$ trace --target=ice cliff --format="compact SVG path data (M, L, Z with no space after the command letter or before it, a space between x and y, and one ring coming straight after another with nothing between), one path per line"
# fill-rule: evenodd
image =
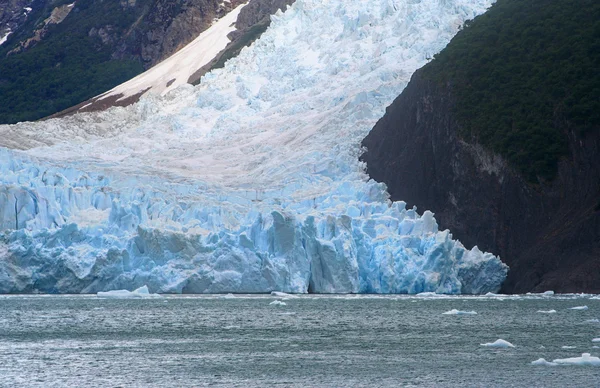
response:
M284 292L359 293L484 293L498 290L508 269L494 254L466 249L446 231L440 231L432 213L406 209L404 202L390 202L384 185L369 180L358 158L362 139L406 85L413 71L446 45L463 22L485 11L491 0L410 0L336 1L298 0L285 14L278 13L260 39L221 69L206 75L200 87L182 86L163 97L149 96L131 107L43 122L0 126L0 187L0 292L94 292L148 285L152 292Z

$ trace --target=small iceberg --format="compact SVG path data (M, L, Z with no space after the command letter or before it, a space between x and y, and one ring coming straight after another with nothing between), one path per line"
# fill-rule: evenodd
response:
M138 288L133 291L123 290L113 290L105 292L98 292L97 296L101 298L128 299L145 298L159 298L162 296L158 294L150 294L148 287L145 285L139 288Z
M531 365L542 366L555 366L559 364L552 362L550 362L548 361L543 358L540 358L536 360L531 362Z
M542 295L547 296L551 296L555 294L555 292L551 290L547 291L546 291L541 294Z
M284 302L279 300L275 300L270 303L270 305L280 306L284 306L287 304Z
M461 311L456 309L452 309L452 310L441 313L444 315L476 315L478 314L474 311Z
M226 294L221 296L222 299L234 299L236 298L235 295L234 295L230 293Z
M600 320L598 319L590 319L585 321L587 323L600 323Z
M490 292L487 293L483 296L486 297L499 297L503 296L503 295Z
M553 309L551 310L540 310L536 311L539 313L543 313L547 314L556 313L557 311Z
M571 310L588 310L588 306L586 305L582 306L578 306L569 308Z
M555 363L565 365L583 365L600 366L600 358L590 355L590 353L583 353L581 357L577 357L562 359L556 359L552 361Z
M593 341L591 342L600 342L600 338L595 338L591 340Z
M575 346L563 346L560 348L565 349L574 349L577 347Z
M272 291L271 294L271 296L279 297L284 298L298 298L298 296L282 292L274 291Z
M499 339L492 343L479 344L482 346L496 348L514 348L515 346L509 342L502 339Z

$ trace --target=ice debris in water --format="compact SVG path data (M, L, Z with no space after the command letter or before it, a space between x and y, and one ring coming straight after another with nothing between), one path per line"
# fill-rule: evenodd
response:
M0 144L26 151L0 150L0 293L20 292L37 287L41 292L85 293L138 287L145 284L162 293L266 293L274 290L295 293L402 293L481 294L498 291L509 269L498 258L475 247L469 251L446 230L440 231L432 212L391 201L385 185L370 180L359 157L361 141L410 80L411 74L448 43L462 23L484 12L495 0L330 0L297 0L287 11L273 16L269 29L222 68L206 74L199 86L183 85L164 96L147 96L132 107L0 127Z
M540 313L543 313L547 314L556 313L557 311L553 309L549 310L539 310L536 312Z
M588 310L588 306L586 305L582 306L578 306L569 308L571 310Z
M591 342L600 342L600 338L595 338L591 340L593 341Z
M543 358L540 358L536 360L531 362L531 365L542 366L554 366L558 365L557 363L548 361Z
M496 341L492 343L488 343L480 344L482 346L496 348L514 348L515 346L509 342L502 339L497 339Z
M232 293L228 293L226 294L221 296L221 298L226 299L234 299L236 298L235 295L231 294Z
M572 346L564 345L566 346L561 346L562 349L575 349L576 347L577 346Z
M282 301L278 300L277 300L270 302L270 305L279 306L286 306L286 303Z
M600 320L598 319L589 319L584 322L588 323L600 323Z
M555 292L550 290L548 291L546 291L542 293L542 295L547 296L551 296L555 294Z
M581 357L577 357L561 359L556 359L552 361L557 364L568 365L596 366L600 366L600 358L590 355L590 353L582 353Z
M455 309L452 309L441 314L446 315L475 315L478 314L474 311L463 311Z
M144 286L138 288L133 291L123 290L113 290L105 292L98 292L97 296L101 298L114 298L118 299L137 298L159 298L162 296L158 294L150 294L148 287L144 285Z
M284 298L290 299L294 298L298 298L298 296L282 292L275 291L271 291L271 296L279 297Z

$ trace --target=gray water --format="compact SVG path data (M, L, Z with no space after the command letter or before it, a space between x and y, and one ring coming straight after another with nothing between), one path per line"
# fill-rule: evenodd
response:
M269 305L276 298L268 296L249 296L230 298L215 296L172 296L159 299L127 300L101 299L94 296L0 296L0 386L52 387L57 386L139 387L192 386L260 387L269 386L294 387L407 386L456 387L460 386L581 387L600 386L600 366L531 366L530 362L544 356L547 360L579 356L585 351L600 357L600 351L591 340L600 336L600 324L586 321L600 318L600 300L573 295L548 297L528 296L504 298L462 297L428 298L404 296L378 297L333 296L306 296L285 300L286 306ZM491 349L479 345L499 338L507 340L517 347L510 349ZM452 309L477 311L477 315L454 316L441 314ZM579 305L588 305L588 310L568 310ZM556 309L557 314L543 314L536 311ZM561 346L576 346L572 350Z

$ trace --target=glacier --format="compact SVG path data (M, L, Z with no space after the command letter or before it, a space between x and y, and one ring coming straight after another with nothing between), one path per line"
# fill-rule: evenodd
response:
M147 95L136 105L39 122L0 126L0 293L38 292L49 293L93 293L146 286L154 293L255 293L276 291L294 293L478 293L497 292L509 268L491 253L466 248L446 230L440 231L433 214L390 201L385 185L370 180L361 161L360 142L408 82L412 73L446 45L464 21L484 12L492 0L297 0L286 12L274 14L270 28L255 42L221 68L205 75L199 86L183 85L163 96Z

